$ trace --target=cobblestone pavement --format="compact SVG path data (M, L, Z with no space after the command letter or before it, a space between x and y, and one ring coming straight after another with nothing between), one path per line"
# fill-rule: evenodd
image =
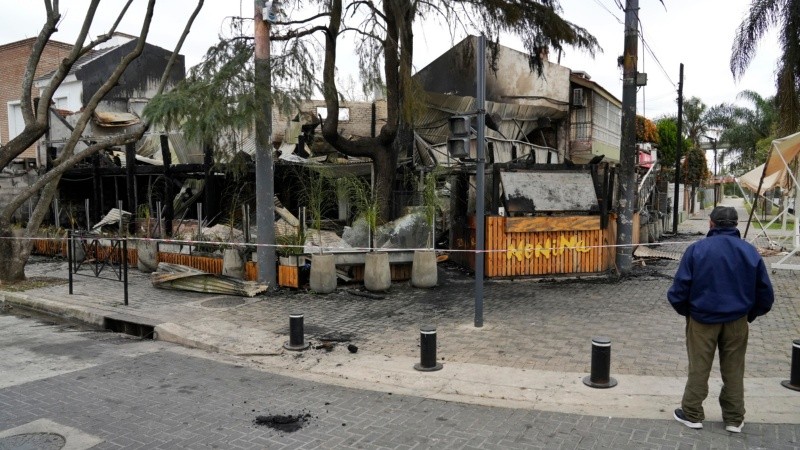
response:
M73 296L68 295L66 284L25 292L67 304L88 304L113 313L130 313L159 322L184 323L207 320L230 324L231 329L243 328L266 331L278 336L288 336L288 314L298 312L305 313L305 333L310 340L344 336L365 351L417 358L420 325L436 325L440 358L446 361L570 372L589 372L591 339L600 335L612 339L612 369L615 373L637 375L682 376L687 372L683 335L684 319L673 312L665 297L678 261L649 260L644 267L636 266L629 278L593 277L565 280L486 281L483 329L474 328L473 280L453 267L440 269L441 286L428 290L413 289L405 283L395 285L380 300L353 295L345 288L326 296L300 291L283 290L270 296L244 300L242 305L219 308L202 306L231 297L154 289L147 275L130 271L129 306L122 306L122 284L111 281L77 276ZM785 377L790 366L792 340L800 337L800 292L797 272L782 270L770 274L776 291L776 302L772 312L752 323L746 371L748 377ZM65 262L39 259L29 266L28 275L66 276ZM681 235L682 240L665 242L663 246L685 247L691 235Z
M330 449L421 449L425 448L506 449L728 449L752 448L787 449L800 448L800 434L796 425L749 424L740 436L725 432L721 423L707 423L705 430L691 430L671 420L624 419L472 405L321 384L258 371L222 360L197 356L203 353L166 344L154 345L132 339L113 339L108 333L72 332L66 340L62 332L54 329L48 338L39 328L36 341L8 346L0 345L0 358L11 352L33 351L43 357L48 355L75 360L89 367L0 388L0 437L3 431L44 419L103 440L95 449L161 449L186 448L255 449L323 448ZM254 423L257 416L302 416L296 431L283 431ZM21 334L20 327L40 327L37 323L14 324L2 321L7 330ZM126 348L127 357L107 357L115 348Z
M122 306L122 284L92 277L76 277L74 295L69 295L66 284L26 291L24 295L44 301L56 312L62 307L81 306L110 315L128 315L156 323L173 323L216 332L221 345L217 350L240 355L270 355L289 334L289 313L305 313L305 337L315 346L324 340L345 341L359 347L358 358L372 355L411 359L419 358L419 327L434 324L438 334L438 358L446 364L474 364L489 368L546 371L557 373L589 373L592 337L602 336L612 339L611 375L685 377L684 319L673 312L665 298L678 262L670 259L636 259L631 276L620 279L610 276L485 282L484 327L475 329L472 275L446 264L440 265L440 286L429 290L413 289L406 283L396 283L382 298L368 298L351 294L358 286L340 288L335 294L323 296L303 291L282 290L271 295L250 299L154 289L147 274L130 271L130 306ZM800 295L797 271L780 270L770 273L777 294L774 310L751 326L746 372L746 378L788 378L790 368L792 340L800 338ZM572 433L593 440L595 427L615 430L610 441L533 441L532 448L644 448L653 447L678 448L758 447L762 444L738 441L709 442L724 435L701 436L699 441L685 441L687 432L668 422L608 419L576 415L558 415L557 423L569 423L569 433L544 434L549 439L565 439ZM707 211L681 224L680 233L652 247L678 254L707 231ZM542 416L544 424L556 418L548 411L508 411L501 421L510 420L522 427L508 432L512 439L527 439L527 433L540 433L524 424ZM28 276L67 277L66 263L56 259L34 258L28 268ZM776 448L798 446L776 429L758 429L775 438ZM441 408L455 408L462 417L483 409L444 403ZM299 362L323 358L324 350L316 349L294 359ZM460 423L486 431L481 422L463 419ZM372 401L387 394L359 393ZM783 400L796 393L786 389ZM390 422L413 420L404 416ZM419 399L408 402L431 405ZM306 382L285 380L299 386ZM780 256L768 256L768 264ZM681 393L675 388L675 403ZM242 340L253 345L240 347ZM436 423L436 418L427 417L429 423ZM433 446L427 441L421 447Z

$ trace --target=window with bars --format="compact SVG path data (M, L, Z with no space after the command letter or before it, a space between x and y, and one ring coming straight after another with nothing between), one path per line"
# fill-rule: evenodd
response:
M618 148L620 144L621 122L621 110L606 99L599 96L595 96L593 104L593 138L596 140Z

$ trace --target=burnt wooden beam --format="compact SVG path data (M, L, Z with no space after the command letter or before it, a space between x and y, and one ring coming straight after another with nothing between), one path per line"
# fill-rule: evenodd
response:
M132 143L125 145L126 169L126 184L128 204L128 208L132 215L132 219L129 223L128 228L129 233L134 234L135 232L135 223L137 203L135 169L136 165L135 156L135 145Z
M93 183L94 207L91 216L93 222L95 223L99 222L102 214L103 202L103 185L100 173L100 155L96 152L92 157L92 177Z
M170 172L172 175L181 174L195 175L198 177L204 177L206 173L204 164L180 164L170 166ZM164 174L164 166L137 165L133 169L134 175L157 175ZM99 172L101 176L123 176L127 175L127 168L113 167L100 167ZM90 167L83 167L81 168L74 168L65 172L65 175L72 176L92 176L95 170Z
M164 234L168 237L172 237L173 232L172 227L172 223L174 216L174 188L172 174L172 167L171 153L169 149L169 141L167 135L162 134L160 137L160 142L163 164L163 173L165 178L164 189L165 208L164 213Z

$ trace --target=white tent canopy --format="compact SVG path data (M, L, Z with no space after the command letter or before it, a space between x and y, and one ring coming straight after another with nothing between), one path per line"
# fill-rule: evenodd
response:
M800 186L795 176L791 171L790 164L800 153L800 132L780 139L773 140L767 162L742 176L738 180L741 185L760 195L772 188L779 187L789 190L793 186L795 190L795 200L800 196ZM792 264L788 262L796 253L800 252L800 209L795 208L794 237L794 249L777 262L771 264L772 269L781 269L800 270L800 264ZM788 207L780 214L785 218L788 211ZM754 211L750 212L751 219Z
M738 180L741 185L754 192L758 191L758 195L762 195L767 191L775 187L780 187L786 189L792 187L791 177L789 173L788 165L800 152L800 133L796 133L779 139L773 140L771 146L770 156L768 161L743 175ZM763 182L760 181L763 174ZM759 184L761 187L759 191Z

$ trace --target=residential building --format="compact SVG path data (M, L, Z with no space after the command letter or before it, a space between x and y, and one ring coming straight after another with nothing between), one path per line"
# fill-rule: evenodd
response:
M603 154L606 162L619 163L620 159L621 131L621 101L608 92L605 88L592 81L590 76L586 72L574 71L569 75L570 91L570 126L569 137L570 159L577 163L585 163Z
M0 100L0 143L5 144L20 133L24 129L24 125L20 103L22 95L22 86L25 72L36 38L29 38L0 46ZM57 68L63 58L67 56L72 49L72 45L52 40L45 46L33 77L37 77L51 72ZM31 146L21 154L20 158L36 158L35 146Z

